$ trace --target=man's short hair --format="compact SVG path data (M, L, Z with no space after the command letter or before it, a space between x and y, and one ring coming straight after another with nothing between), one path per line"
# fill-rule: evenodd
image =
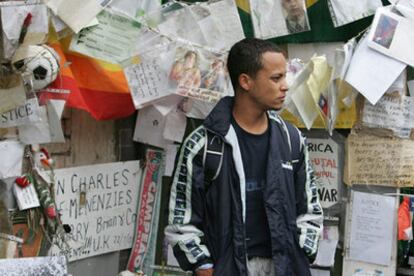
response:
M228 70L230 77L234 90L236 90L239 86L238 78L243 73L248 75L254 78L260 69L261 70L263 68L262 59L262 55L267 52L271 52L282 53L282 50L276 45L272 42L260 39L252 38L246 38L233 45L229 52L227 64Z

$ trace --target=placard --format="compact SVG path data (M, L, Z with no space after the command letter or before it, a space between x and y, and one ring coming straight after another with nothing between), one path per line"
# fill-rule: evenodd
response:
M142 173L139 161L131 161L61 169L55 171L55 186L56 204L63 224L69 224L71 228L72 246L69 256L69 261L72 261L106 253L131 248L134 236L134 230L140 183ZM58 247L52 247L51 254L60 255Z
M346 157L344 173L344 182L349 185L357 184L376 185L395 187L406 187L414 185L414 141L407 139L396 139L386 138L369 135L360 135L352 134L348 136Z
M339 202L339 188L341 184L340 171L338 145L332 138L308 138L308 148L310 159L318 185L318 191L322 208L329 208Z

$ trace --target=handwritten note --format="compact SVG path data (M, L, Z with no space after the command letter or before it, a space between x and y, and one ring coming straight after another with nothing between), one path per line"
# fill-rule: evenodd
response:
M389 94L385 94L377 103L375 106L366 101L364 106L363 115L362 119L363 123L368 123L373 124L387 128L396 127L407 127L414 128L414 111L412 107L414 103L413 97L404 96L400 97L399 95Z
M55 170L55 191L57 207L61 215L62 222L71 226L73 240L81 246L71 249L68 261L72 261L109 252L131 248L134 236L134 229L141 176L142 172L138 161L130 161L79 167ZM59 254L59 249L55 247L51 249L53 255Z
M124 69L124 71L132 96L134 104L137 109L141 108L150 102L158 99L168 95L166 83L168 82L168 78L165 73L162 72L161 65L162 60L158 59L152 59L138 64L129 66Z
M0 180L5 178L18 176L22 174L22 166L24 150L24 145L18 141L10 140L6 140L4 141L0 141L0 155L2 159L7 161L0 162Z
M24 210L40 206L39 198L38 197L35 188L33 184L31 184L26 187L22 188L17 185L18 184L13 184L13 191L16 198L17 203L20 210Z
M352 212L350 244L350 248L349 257L354 260L362 261L372 263L383 265L390 265L392 250L392 241L394 236L393 229L395 221L395 204L396 198L374 194L358 192L352 192L352 207L350 208Z
M346 160L344 172L344 182L349 185L358 184L368 184L396 187L404 187L414 185L414 141L407 139L398 139L384 138L368 135L362 135L350 134L347 140L347 145Z
M235 1L231 0L221 0L223 1L211 2L208 5L215 21L218 23L223 35L221 38L226 45L227 49L231 47L234 43L244 38L245 37Z

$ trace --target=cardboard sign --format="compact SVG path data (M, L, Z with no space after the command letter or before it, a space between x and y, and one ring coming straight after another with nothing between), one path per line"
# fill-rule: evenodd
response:
M318 182L318 191L321 204L324 209L332 206L339 202L339 188L341 184L339 161L338 145L332 138L308 138L308 149L315 176Z
M141 175L141 171L139 161L130 161L89 166L61 169L55 171L55 186L56 204L63 223L71 226L72 246L68 261L72 261L109 252L126 249L132 246ZM59 254L59 249L55 247L51 249L54 256Z
M384 138L368 135L360 135L350 134L347 140L347 145L346 160L344 172L344 182L349 185L357 184L390 186L391 187L406 187L414 185L414 141L407 139L398 139Z

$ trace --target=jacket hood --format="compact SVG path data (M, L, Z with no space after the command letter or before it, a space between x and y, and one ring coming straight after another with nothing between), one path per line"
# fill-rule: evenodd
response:
M234 101L234 97L228 96L222 98L213 109L204 121L203 125L208 129L224 137L228 133L231 122L232 116L232 109Z

